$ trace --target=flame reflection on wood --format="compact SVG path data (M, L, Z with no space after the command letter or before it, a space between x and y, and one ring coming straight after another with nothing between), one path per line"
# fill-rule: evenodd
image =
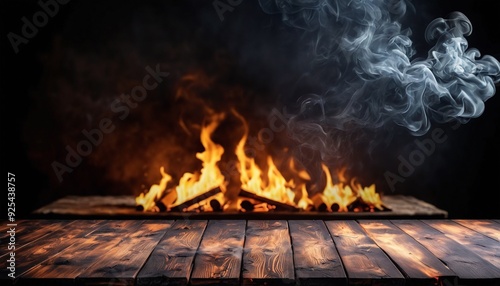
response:
M243 281L251 284L253 280L257 283L264 283L267 281L280 281L283 283L293 283L294 278L293 257L287 222L283 220L271 221L248 221L243 259L245 267L243 270Z
M381 279L388 282L390 281L394 284L400 284L404 282L404 278L396 266L395 266L388 257L363 230L355 221L325 221L326 224L338 250L341 257L350 281L359 281L359 283L365 283L370 284Z
M438 281L438 277L451 277L456 274L452 271L431 253L428 249L424 247L416 240L388 221L373 221L367 220L365 221L360 221L360 224L374 241L394 260L409 277L420 279L426 279Z

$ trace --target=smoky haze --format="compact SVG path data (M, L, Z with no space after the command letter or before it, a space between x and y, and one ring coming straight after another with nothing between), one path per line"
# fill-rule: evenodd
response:
M429 23L425 32L425 39L431 47L424 56L418 56L423 52L417 51L412 41L412 30L402 24L409 10L415 13L415 8L408 1L381 0L367 1L336 0L260 0L260 5L267 14L280 16L283 24L298 30L297 44L302 45L302 53L311 63L304 66L303 73L297 86L314 84L314 91L289 97L289 128L291 136L300 144L319 151L324 159L341 159L345 153L344 147L365 136L369 131L391 128L395 125L408 130L412 135L421 136L428 132L433 122L444 123L456 120L463 123L482 114L487 100L495 94L495 85L500 80L500 64L493 56L481 55L479 50L468 46L467 38L473 30L471 21L462 12L453 12L445 18L438 18Z

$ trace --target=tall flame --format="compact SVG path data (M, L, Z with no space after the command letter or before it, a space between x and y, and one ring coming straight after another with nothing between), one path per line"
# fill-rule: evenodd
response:
M202 127L200 138L202 144L205 150L202 152L196 154L196 158L202 161L202 168L199 174L195 174L187 172L182 176L176 189L177 195L177 199L176 203L181 203L197 195L202 194L219 186L223 192L224 190L224 178L217 164L221 159L225 149L220 145L212 141L211 136L225 116L225 114L213 114L206 125Z
M268 164L267 178L264 176L262 171L256 163L254 158L248 157L245 152L245 146L248 136L249 129L246 120L240 114L233 110L234 115L241 120L244 130L244 134L237 145L235 152L239 162L238 168L240 172L241 188L254 193L260 196L269 198L277 201L294 205L295 192L290 188L293 188L293 181L287 181L275 165L271 156L267 156L267 166Z

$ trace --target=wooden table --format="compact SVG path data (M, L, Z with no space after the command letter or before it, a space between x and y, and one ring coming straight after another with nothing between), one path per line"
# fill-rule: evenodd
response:
M213 220L50 220L39 219L18 221L15 227L15 281L7 276L10 272L7 264L10 254L7 246L11 236L6 221L0 225L1 252L0 285L210 285L230 284L237 285L282 285L286 284L315 285L500 285L500 220L453 220L449 219L409 220Z

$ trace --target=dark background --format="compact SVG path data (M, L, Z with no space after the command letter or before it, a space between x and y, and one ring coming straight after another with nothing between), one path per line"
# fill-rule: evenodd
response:
M15 54L6 35L10 32L21 34L22 16L30 19L40 8L36 1L7 0L1 2L1 69L0 84L2 100L1 151L2 171L16 174L16 210L19 217L27 215L35 209L60 197L71 194L137 194L137 186L144 187L158 181L155 171L169 155L161 153L162 148L177 139L158 138L169 115L178 113L178 107L169 103L173 97L159 97L170 92L175 82L185 73L203 65L205 74L223 74L218 78L229 79L230 86L252 86L233 98L238 106L250 106L249 115L263 106L273 106L273 82L287 79L286 50L287 33L272 34L280 30L279 23L261 11L256 1L245 0L231 12L224 13L224 21L220 21L210 1L72 1L59 7L59 12L26 44L21 44L19 53ZM441 126L449 138L403 182L396 185L396 193L415 196L449 212L451 218L499 218L500 132L500 100L497 94L487 101L484 114L455 130L446 125ZM145 74L144 66L154 66L158 63L172 74L160 87L148 94L148 99L123 122L115 120L118 129L70 174L65 174L64 182L58 182L50 166L54 160L64 160L64 146L78 142L82 128L95 128L100 118L113 115L109 113L109 102L139 83ZM412 28L416 49L423 52L427 46L422 40L425 27L433 18L442 17L453 11L461 11L472 21L473 33L468 39L469 45L500 60L500 36L497 1L450 1L415 3L416 13L410 13L406 24ZM414 149L413 140L403 129L394 134L395 139L366 158L367 177L375 182L380 192L391 193L383 177L385 170L397 173L398 155L407 156ZM215 96L211 104L216 107L225 99Z

